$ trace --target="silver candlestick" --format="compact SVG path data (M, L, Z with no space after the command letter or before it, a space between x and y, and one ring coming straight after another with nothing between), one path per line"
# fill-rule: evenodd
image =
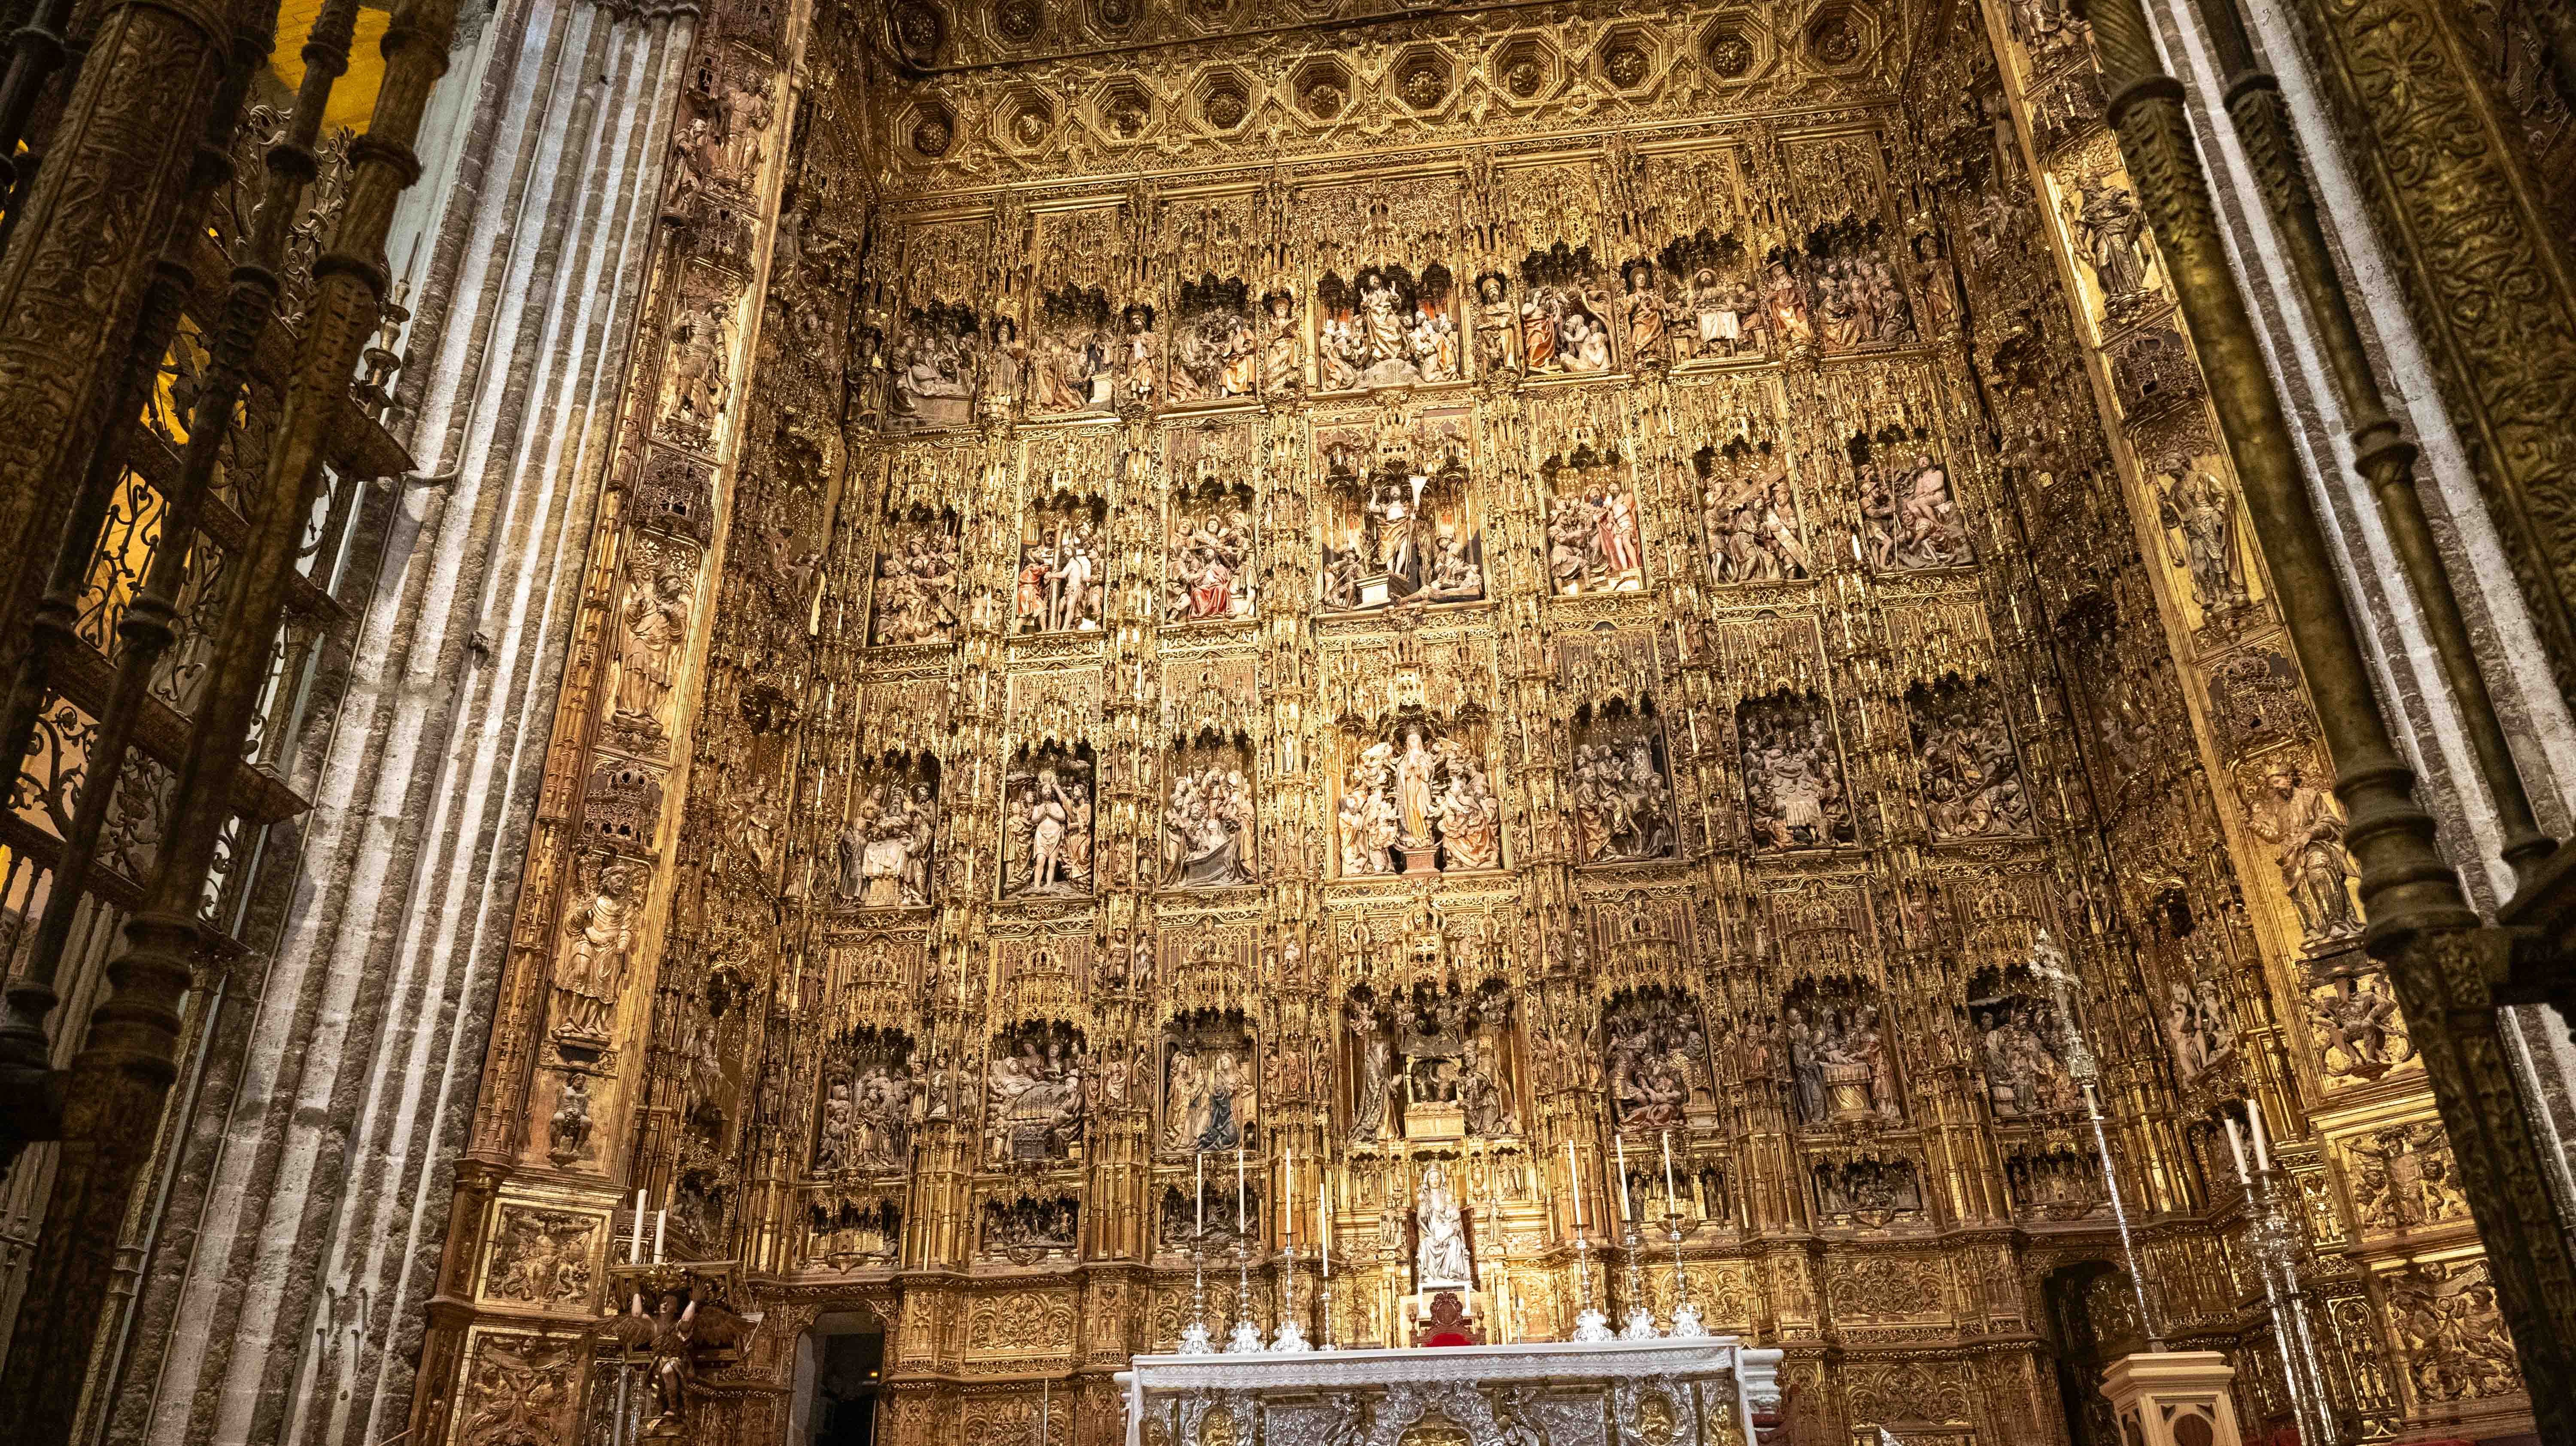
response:
M2277 1165L2246 1177L2249 1248L2263 1271L2264 1286L2300 1439L2321 1446L2340 1446L2343 1437L2329 1394L2296 1264L2302 1245L2302 1229L2286 1198L2294 1191L2282 1189L2288 1172Z
M1177 1353L1187 1355L1212 1354L1215 1349L1206 1318L1206 1304L1204 1278L1204 1227L1193 1240L1192 1255L1194 1270L1192 1319L1179 1338Z
M1675 1297L1674 1315L1670 1335L1677 1338L1699 1338L1707 1334L1697 1307L1690 1297L1681 1248L1685 1233L1681 1216L1676 1208L1665 1217L1673 1252L1673 1274Z
M1607 1319L1594 1303L1592 1285L1588 1269L1588 1238L1578 1226L1575 1242L1578 1258L1578 1272L1579 1286L1584 1304L1577 1317L1573 1340L1580 1342L1609 1341L1615 1339L1607 1324Z
M1275 1337L1268 1349L1283 1352L1305 1352L1314 1349L1300 1329L1296 1305L1295 1246L1287 1247L1282 1261L1278 1268L1281 1294L1279 1324Z
M1661 1335L1645 1297L1643 1283L1641 1235L1632 1219L1627 1225L1623 1240L1627 1304L1627 1314L1618 1338L1628 1340L1656 1339Z
M1248 1242L1238 1238L1237 1250L1239 1279L1237 1301L1238 1317L1230 1334L1225 1350L1229 1353L1261 1352L1268 1349L1259 1327L1252 1317L1248 1281Z

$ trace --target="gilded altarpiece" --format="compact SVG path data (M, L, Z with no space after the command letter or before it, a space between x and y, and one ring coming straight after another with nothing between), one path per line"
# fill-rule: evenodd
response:
M708 250L720 227L675 224L653 293L664 299L630 400L632 477L597 544L505 988L420 1436L431 1441L608 1440L619 1372L680 1359L691 1384L629 1423L649 1435L774 1440L799 1335L822 1311L861 1311L887 1336L879 1429L900 1446L1033 1436L1105 1444L1122 1434L1112 1373L1190 1324L1194 1255L1207 1272L1208 1324L1244 1317L1349 1344L1410 1340L1426 1200L1459 1206L1475 1327L1490 1339L1563 1339L1582 1304L1575 1201L1594 1252L1590 1289L1620 1311L1622 1201L1717 1329L1787 1348L1793 1439L2101 1440L2080 1379L2054 1362L2141 1334L2100 1281L2119 1255L2073 1065L2078 1034L2101 1060L2110 1144L2145 1240L2158 1328L2174 1339L2260 1343L2212 1109L2259 1089L2310 1208L2339 1390L2381 1425L2513 1410L2473 1238L2385 983L2363 965L2313 726L2214 438L2186 341L2085 86L2081 20L2041 3L1933 21L1861 0L1788 14L1686 4L1650 16L1475 8L1309 29L1313 16L1236 7L898 0L882 13L775 16L805 55L797 143L751 147L732 215L762 217L747 255ZM702 41L747 75L783 73L730 9ZM2278 1373L2242 1353L2246 1415L2279 1416ZM1329 1225L1335 1280L1328 1322L1314 1243ZM1646 1304L1669 1316L1668 1265L1644 1272ZM651 1265L635 1192L667 1225ZM692 1298L702 1340L655 1313Z

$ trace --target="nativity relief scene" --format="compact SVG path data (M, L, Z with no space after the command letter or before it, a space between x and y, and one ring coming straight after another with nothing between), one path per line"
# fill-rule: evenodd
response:
M2480 756L2465 735L2353 756L2319 714L2299 589L2274 576L2258 470L2241 466L2205 340L2103 108L2101 5L1550 8L924 0L807 9L726 3L703 18L730 64L774 77L773 119L668 221L641 397L617 442L655 465L599 505L617 552L571 582L564 706L523 789L534 839L475 975L501 1002L421 1371L441 1391L408 1446L987 1446L2116 1446L2512 1442L2543 1418L2516 1303L2535 1286L2470 1198L2494 1160L2438 1097L2460 1046L2370 925L2398 809L2355 806L2395 763ZM2436 620L2365 633L2393 668L2448 636ZM2423 835L2460 849L2519 836L2442 813ZM713 256L712 194L760 249ZM2341 555L2370 586L2404 539ZM2547 1023L2495 1057L2553 1061Z

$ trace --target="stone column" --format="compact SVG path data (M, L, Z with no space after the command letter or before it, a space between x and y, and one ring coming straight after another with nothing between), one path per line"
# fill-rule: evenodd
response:
M397 420L424 475L374 510L353 555L364 605L340 717L316 776L298 895L244 1031L223 1038L162 1219L108 1428L117 1440L263 1439L297 1428L308 1441L381 1441L407 1418L425 1302L431 1297L507 943L516 881L493 864L520 857L533 823L548 727L577 614L625 379L625 355L655 229L666 137L696 16L686 8L637 11L562 0L520 0L460 41L420 145L432 171L401 214L389 248L417 297Z

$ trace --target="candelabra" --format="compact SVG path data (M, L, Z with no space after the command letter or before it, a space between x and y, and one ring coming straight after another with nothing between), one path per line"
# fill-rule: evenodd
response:
M1578 1225L1575 1237L1575 1246L1577 1251L1579 1287L1583 1298L1583 1308L1577 1317L1573 1340L1580 1342L1608 1341L1614 1339L1606 1318L1594 1303L1592 1285L1588 1269L1588 1237Z
M1300 1329L1295 1297L1296 1282L1295 1273L1296 1249L1290 1244L1278 1269L1280 1284L1280 1322L1274 1340L1268 1349L1284 1352L1305 1352L1314 1349Z
M1618 1338L1629 1340L1655 1339L1661 1335L1645 1297L1643 1281L1641 1236L1633 1219L1627 1223L1623 1241L1623 1254L1625 1258L1625 1292L1627 1299L1627 1314Z
M1238 1270L1237 1319L1230 1334L1225 1350L1229 1353L1259 1352L1268 1349L1259 1327L1252 1317L1248 1280L1248 1242L1239 1238L1237 1244Z
M1193 1240L1192 1253L1194 1271L1193 1286L1193 1307L1191 1321L1180 1337L1177 1349L1179 1354L1189 1355L1212 1354L1215 1349L1207 1323L1204 1278L1204 1227Z
M2264 1288L2300 1440L2322 1446L2340 1446L2343 1438L2332 1404L2296 1264L2303 1244L2301 1225L2289 1202L2296 1188L2284 1189L2286 1170L2274 1165L2244 1176L2248 1207L2248 1246L2262 1271Z
M1333 1340L1333 1313L1334 1291L1327 1261L1322 1281L1319 1314L1319 1326L1321 1337L1319 1349L1329 1351L1338 1349Z
M1687 1275L1683 1265L1682 1246L1685 1232L1677 1205L1665 1218L1673 1253L1673 1275L1675 1298L1673 1322L1669 1335L1679 1338L1699 1338L1707 1334L1696 1305L1689 1296Z

